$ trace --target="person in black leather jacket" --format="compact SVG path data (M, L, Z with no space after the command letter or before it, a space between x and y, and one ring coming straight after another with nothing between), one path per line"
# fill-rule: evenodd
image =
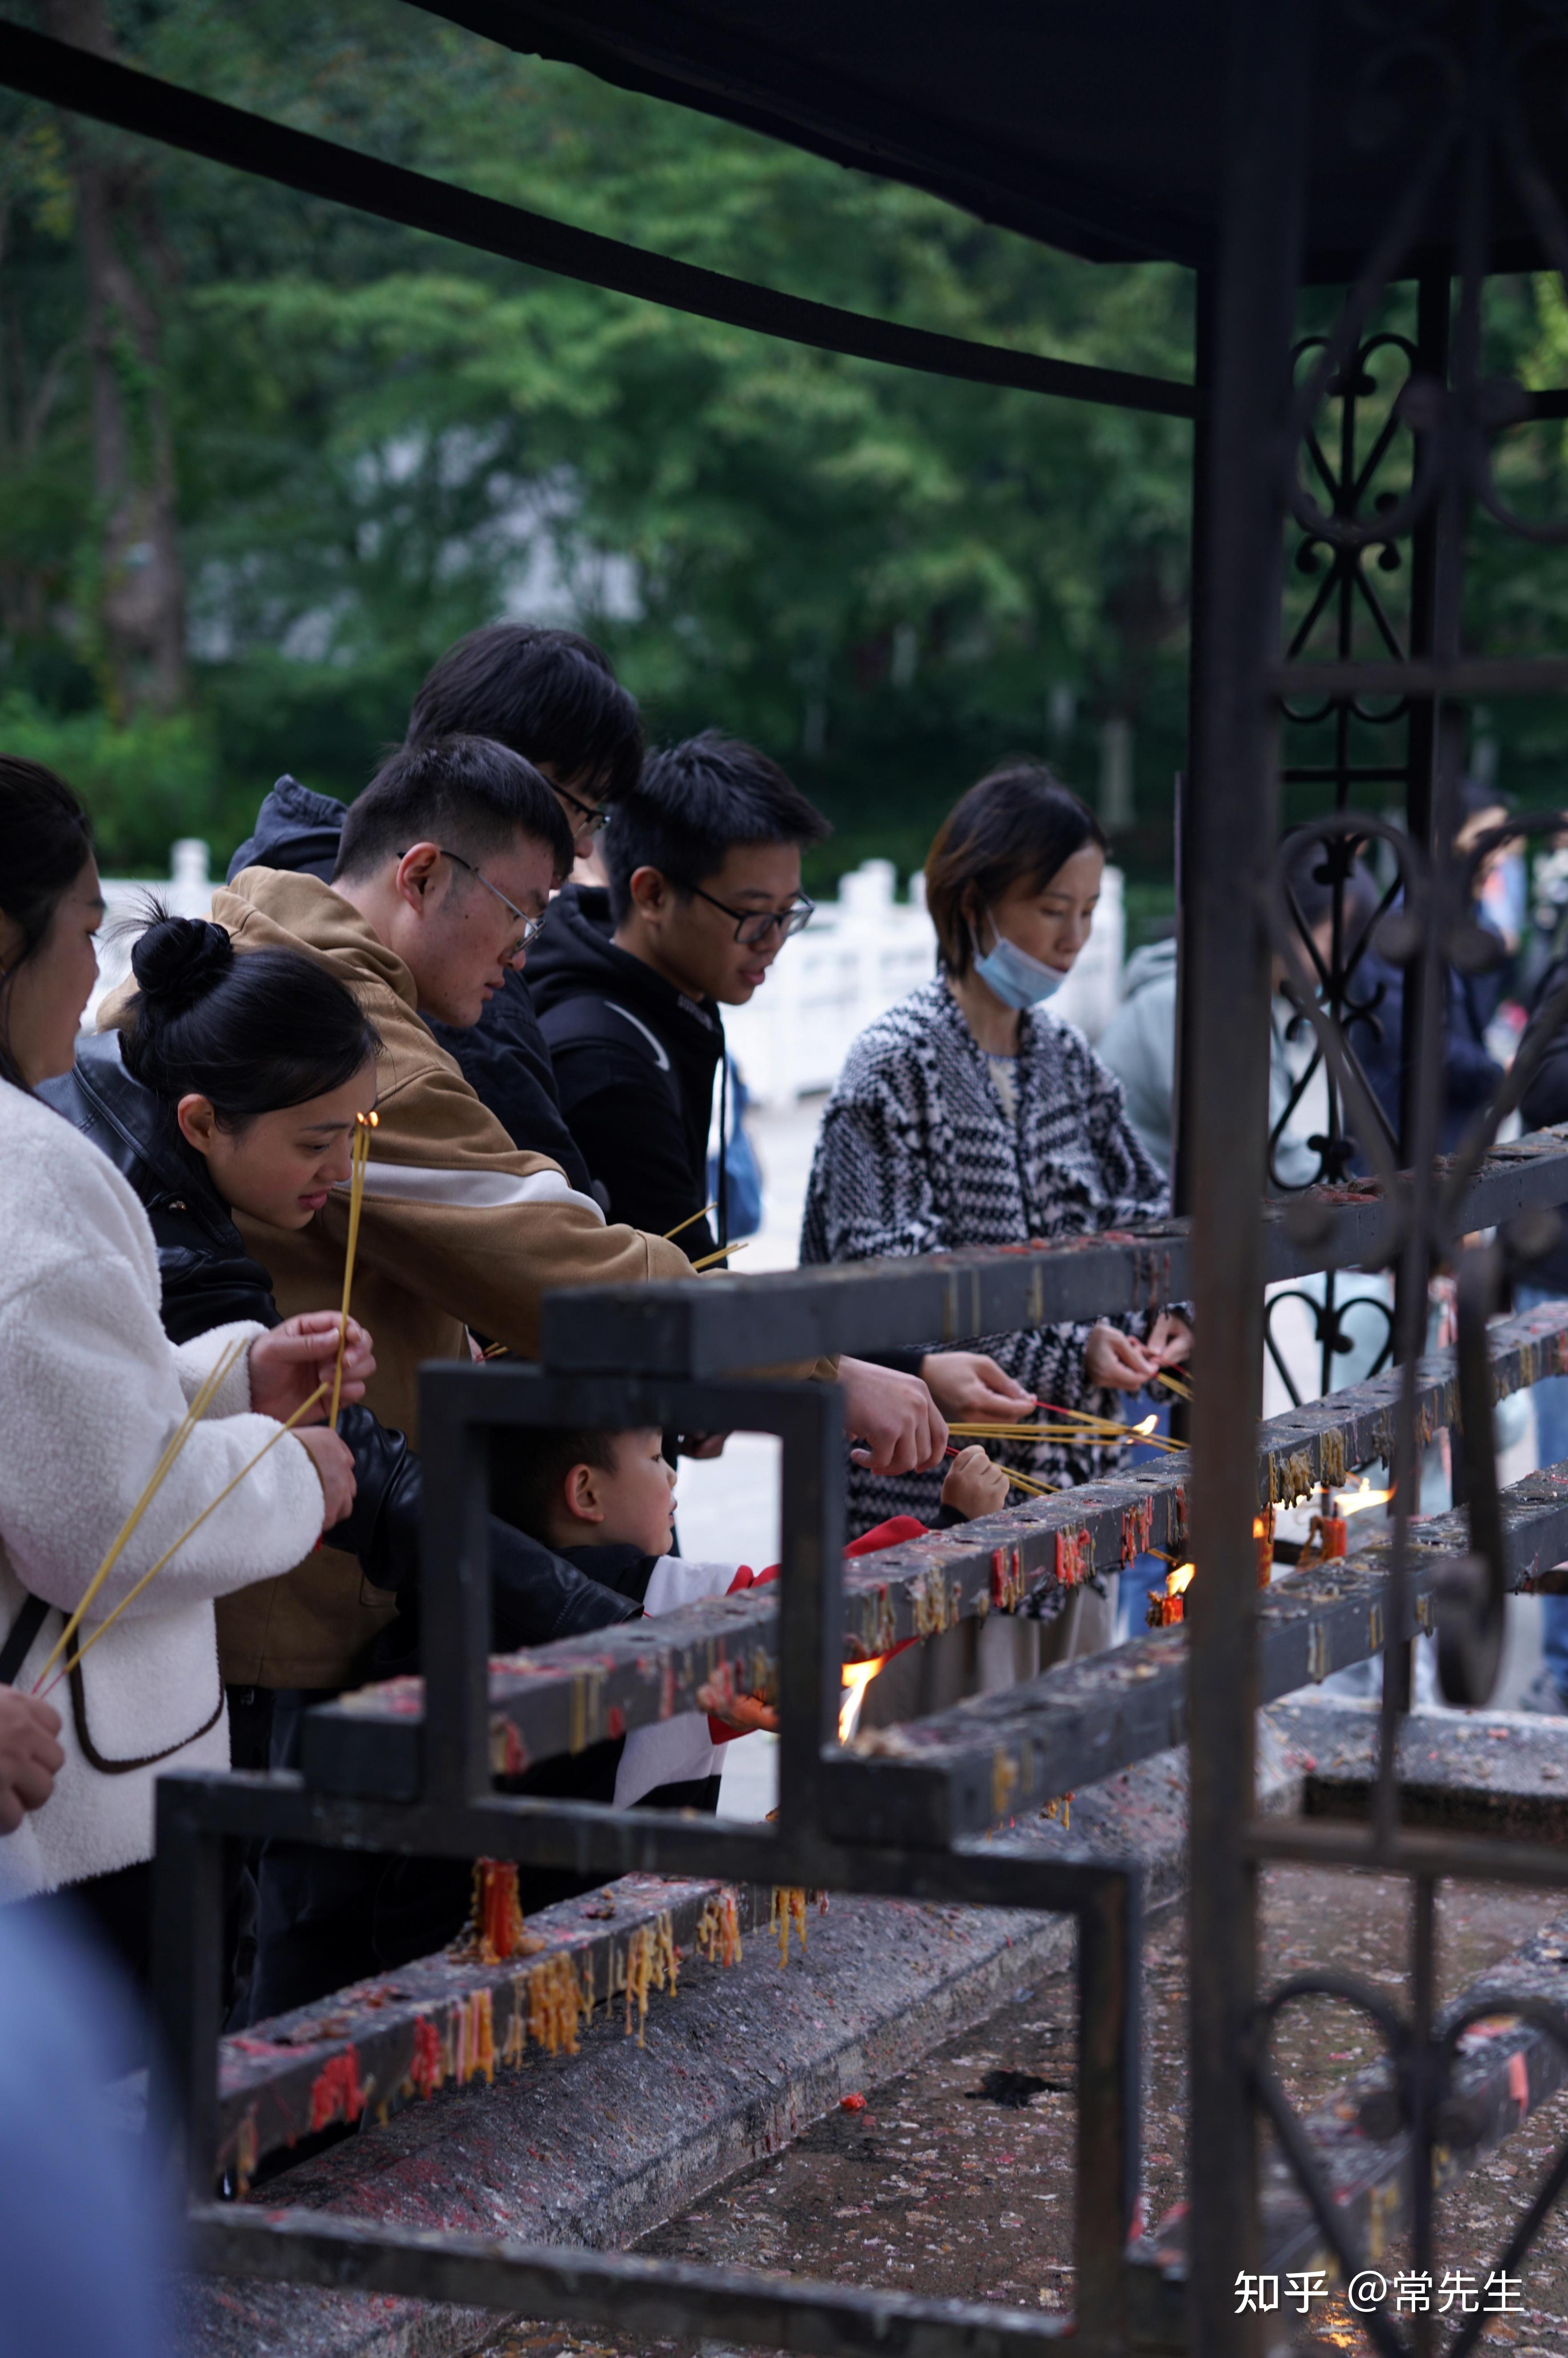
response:
M132 1032L83 1035L73 1072L44 1086L49 1102L109 1155L146 1206L159 1253L164 1326L176 1343L229 1322L280 1323L267 1271L247 1253L207 1158L182 1135L177 1107L201 1078L249 1117L319 1098L331 1068L373 1055L376 1043L351 995L325 968L287 951L236 955L222 927L161 918L138 941L133 962L143 996ZM434 1948L461 1927L469 1871L460 1862L386 1860L276 1844L261 1860L261 1923L251 2018L279 2010ZM362 1408L341 1409L337 1429L354 1455L357 1491L352 1512L328 1535L333 1546L356 1555L367 1580L397 1596L397 1615L382 1632L365 1665L369 1677L416 1670L421 1485L419 1460L404 1437ZM499 1651L534 1645L635 1617L638 1606L493 1515L490 1523L493 1643ZM294 1767L302 1714L318 1693L229 1689L235 1766ZM265 1038L310 1042L310 1048L257 1053ZM533 1907L557 1896L554 1881L526 1894ZM178 1033L179 1018L206 1006L210 1019ZM236 985L250 986L250 1007L233 1005Z

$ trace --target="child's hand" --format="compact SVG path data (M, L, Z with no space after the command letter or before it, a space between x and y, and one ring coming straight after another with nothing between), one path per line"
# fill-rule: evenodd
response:
M978 1443L961 1450L951 1464L940 1493L941 1502L968 1520L1000 1509L1005 1505L1010 1486L1006 1470L991 1462Z
M761 1731L776 1732L779 1725L776 1707L759 1697L736 1697L722 1709L709 1712L710 1720L721 1722L724 1726L742 1734Z

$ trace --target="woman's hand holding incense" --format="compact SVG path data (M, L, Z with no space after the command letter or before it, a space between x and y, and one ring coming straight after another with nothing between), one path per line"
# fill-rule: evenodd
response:
M1092 1327L1085 1347L1085 1370L1090 1385L1133 1392L1142 1390L1156 1375L1162 1362L1151 1347L1103 1320Z
M1159 1359L1162 1368L1183 1364L1190 1358L1193 1341L1193 1329L1185 1320L1171 1311L1163 1311L1159 1315L1146 1340L1146 1348Z
M353 1455L342 1439L323 1425L297 1428L295 1436L308 1452L324 1493L323 1531L329 1532L349 1514L357 1490Z
M15 1833L27 1812L40 1808L51 1796L55 1776L64 1765L64 1753L57 1740L61 1724L58 1712L38 1699L6 1687L0 1689L0 1836Z
M992 1462L982 1446L977 1444L959 1450L949 1467L940 1493L941 1503L968 1520L1000 1510L1006 1505L1011 1486L1007 1470Z
M341 1320L336 1311L297 1314L257 1339L250 1347L249 1366L252 1410L286 1422L322 1383L331 1386ZM366 1382L375 1370L372 1336L351 1317L348 1320L341 1402L352 1405L363 1398ZM312 1422L325 1422L329 1411L325 1399L311 1413Z
M941 1413L951 1422L1016 1422L1030 1413L1035 1406L1034 1398L987 1354L966 1351L943 1351L925 1354L919 1371Z

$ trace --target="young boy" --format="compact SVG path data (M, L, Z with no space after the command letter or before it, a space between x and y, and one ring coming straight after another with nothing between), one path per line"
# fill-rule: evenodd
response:
M496 1481L509 1495L492 1501L521 1530L556 1550L594 1580L658 1614L773 1580L777 1565L755 1575L748 1566L700 1563L671 1554L676 1478L656 1429L604 1432L551 1429L539 1432L524 1462L496 1468ZM737 1698L719 1714L684 1714L631 1733L615 1773L614 1803L622 1809L643 1801L665 1807L717 1809L722 1744L740 1733L777 1725L772 1707L752 1698ZM976 1444L956 1455L942 1487L942 1526L999 1510L1008 1497L1008 1476ZM861 1555L922 1535L926 1526L903 1516L865 1533L846 1553Z

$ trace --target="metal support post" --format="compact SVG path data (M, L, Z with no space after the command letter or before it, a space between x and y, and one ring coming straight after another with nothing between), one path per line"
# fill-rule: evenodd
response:
M172 2158L164 2139L173 2137L177 2166L169 2172L184 2201L208 2201L213 2193L211 2159L219 2139L218 2042L222 2029L223 1923L223 1835L210 1823L204 1824L181 1791L161 1782L157 1790L156 1845L153 1877L150 1963L153 2011L147 2115L148 2164L160 2178Z
M1255 2347L1255 2320L1236 2314L1236 2273L1260 2266L1254 2131L1243 2059L1255 1980L1255 1880L1242 1835L1254 1782L1256 1559L1250 1466L1261 1377L1264 1270L1260 1214L1267 1152L1270 956L1261 901L1237 897L1236 880L1267 877L1277 831L1277 783L1267 675L1279 635L1282 482L1291 391L1288 363L1298 270L1304 95L1309 83L1307 10L1290 0L1262 11L1242 2L1230 12L1225 189L1209 404L1215 460L1206 473L1197 598L1206 612L1195 665L1191 860L1186 883L1190 1058L1185 1114L1194 1191L1194 1254L1198 1316L1195 1360L1193 1541L1200 1574L1190 1604L1191 1951L1203 1968L1191 1975L1192 2331L1204 2358L1242 2358Z
M492 1783L488 1745L488 1661L491 1641L488 1513L490 1492L488 1433L466 1419L462 1393L451 1385L449 1368L427 1369L420 1381L421 1445L424 1466L420 1595L420 1645L426 1685L423 1748L424 1793L432 1801L460 1803L488 1796Z

